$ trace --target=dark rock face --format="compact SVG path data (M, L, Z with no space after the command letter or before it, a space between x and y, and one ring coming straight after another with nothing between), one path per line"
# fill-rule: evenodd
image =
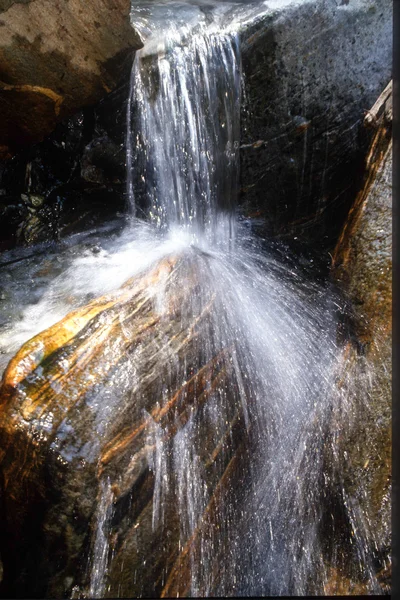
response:
M6 249L18 245L25 245L46 241L56 241L68 233L94 225L108 216L125 211L125 161L124 130L126 114L123 104L129 91L123 86L93 108L85 109L57 126L55 131L43 142L30 147L3 164L0 173L0 249ZM29 201L31 196L41 196L41 204Z
M297 236L307 241L316 241L332 248L351 203L361 185L363 169L363 160L371 138L361 125L365 113L391 78L392 4L387 0L365 1L344 1L329 0L322 2L316 1L280 3L276 9L271 4L271 12L241 33L244 76L245 74L248 113L243 116L241 158L242 200L249 214L261 214L267 221L267 234L285 237Z
M136 49L142 47L142 42L130 23L130 0L108 0L104 2L73 0L68 2L41 0L30 0L26 2L0 2L0 109L2 116L0 127L0 158L10 157L23 146L40 140L51 132L59 120L68 116L85 106L93 104L115 87L120 79L125 60Z

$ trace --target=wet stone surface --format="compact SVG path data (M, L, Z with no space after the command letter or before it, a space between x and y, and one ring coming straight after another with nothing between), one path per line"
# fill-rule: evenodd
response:
M345 293L350 309L350 332L338 381L338 401L332 416L337 428L336 454L330 456L340 495L344 498L354 519L348 526L353 532L358 513L363 515L361 531L368 552L374 559L374 566L381 587L375 593L388 593L391 573L391 536L392 422L392 188L391 180L392 170L391 118L384 113L374 128L374 137L368 157L364 184L355 201L335 251L333 277ZM338 425L346 411L350 417L343 426ZM336 582L340 586L340 576Z
M270 6L270 13L244 31L241 36L247 112L242 119L241 154L241 200L249 214L265 216L267 234L284 238L295 236L328 249L333 247L347 213L362 181L364 156L368 148L370 137L363 126L364 113L370 107L391 78L391 35L392 27L391 4L387 0L335 2L287 2Z

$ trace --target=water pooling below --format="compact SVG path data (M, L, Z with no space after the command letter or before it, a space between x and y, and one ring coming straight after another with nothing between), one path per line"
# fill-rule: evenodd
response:
M90 521L79 556L87 561L80 583L73 588L73 597L100 597L324 594L333 568L342 571L347 562L346 577L373 593L380 593L370 552L373 535L359 510L340 485L340 457L336 452L336 425L332 416L340 413L343 420L354 418L349 387L336 385L346 356L337 343L337 313L342 305L329 285L308 280L293 258L285 260L269 250L235 214L238 164L240 90L240 55L236 32L210 20L210 12L201 11L202 19L182 30L170 25L161 37L153 34L137 54L132 71L127 129L128 192L132 214L146 214L147 222L135 218L66 240L63 250L20 260L17 251L2 259L10 283L0 344L6 360L28 339L91 301L106 306L55 357L32 371L21 393L24 400L49 381L56 400L51 413L26 408L33 429L49 436L50 450L63 465L86 465L88 476L77 470L75 476L96 487L93 508L73 509ZM72 421L72 405L79 407L81 421Z

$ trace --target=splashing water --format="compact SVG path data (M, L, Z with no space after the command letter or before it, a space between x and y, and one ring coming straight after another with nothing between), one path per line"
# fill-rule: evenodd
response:
M0 341L6 357L28 338L94 296L119 287L128 277L145 271L163 257L181 255L184 267L177 270L171 289L196 289L185 305L183 322L199 322L197 367L199 371L219 362L223 365L214 377L204 376L204 386L192 393L198 410L189 410L176 432L167 439L160 424L145 409L147 464L154 477L151 527L163 536L169 527L166 506L176 502L179 519L178 545L189 565L185 591L190 596L231 595L302 595L323 593L335 539L322 526L330 480L325 467L327 447L334 443L330 432L332 407L339 400L334 388L343 357L336 343L336 298L329 286L306 281L298 264L282 260L253 235L247 224L235 217L239 161L241 67L237 23L231 24L232 6L228 3L221 9L181 6L180 21L170 4L158 9L162 13L152 30L148 7L136 10L135 23L143 19L144 48L137 52L132 70L127 120L127 184L131 215L146 216L148 223L133 217L126 229L82 236L56 258L46 255L48 277L44 260L37 258L27 267L39 280L38 302L32 306L17 287L11 289L11 305L21 303L19 318L6 327ZM112 526L112 495L109 480L101 480L90 566L89 597L100 597L106 592L105 575L112 571L113 559L108 547ZM363 533L356 506L350 512L360 563L360 571L368 571L369 591L379 591L364 551L369 533ZM178 380L177 389L190 390L190 376L178 357L169 365L170 381ZM161 291L157 301L160 315L174 293ZM96 401L103 420L112 418L113 405L101 407L101 393ZM160 381L158 403L162 408L166 403L165 382ZM235 432L240 430L243 441L234 447ZM132 385L127 375L123 385L115 376L115 386ZM237 466L240 477L226 478ZM204 460L209 448L213 448L211 460ZM9 266L11 275L23 267Z

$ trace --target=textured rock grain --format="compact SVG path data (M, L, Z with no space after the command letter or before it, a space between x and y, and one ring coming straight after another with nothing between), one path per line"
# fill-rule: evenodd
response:
M369 559L372 559L384 592L388 593L390 582L391 517L391 408L392 388L391 384L392 308L392 187L391 96L383 93L380 98L380 115L373 125L375 131L367 161L364 184L356 199L334 253L333 277L346 294L352 310L350 334L338 383L339 395L332 418L337 420L337 429L340 433L333 462L338 466L338 482L349 508L349 514L357 514L363 530L355 532L355 544L360 540ZM372 125L367 114L366 125Z

